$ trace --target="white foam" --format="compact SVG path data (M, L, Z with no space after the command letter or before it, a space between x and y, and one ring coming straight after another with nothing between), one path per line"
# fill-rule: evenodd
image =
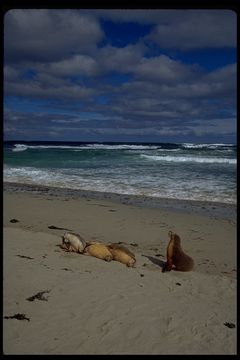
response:
M118 145L98 144L89 144L84 148L101 149L105 149L109 150L116 149L125 150L123 149L132 150L138 150L153 149L157 149L161 147L162 146L150 145L136 145L124 144Z
M236 159L223 158L211 157L213 158L201 157L173 156L162 156L152 155L140 154L140 156L149 160L153 161L157 161L176 162L187 162L206 163L215 163L236 164Z
M195 149L193 148L200 149L204 148L211 149L215 149L219 147L231 147L236 145L230 144L217 143L213 144L200 144L186 143L182 143L184 144L180 144L183 148L190 149Z
M16 144L14 148L13 147L12 151L17 152L28 150L26 149L29 147L23 144Z
M120 150L138 150L153 149L157 149L161 148L161 146L151 145L136 145L124 144L120 145L97 144L75 145L31 145L19 144L15 144L15 147L11 150L14 151L23 151L29 149L61 149L65 150L67 149L76 151L77 150L96 149L96 150L100 149L105 150L115 150L113 149Z
M73 146L57 145L31 145L19 144L15 144L15 147L11 150L14 151L23 151L29 149L83 149L84 147Z
M194 179L186 182L184 177L180 177L172 179L167 176L152 176L147 173L136 177L135 172L127 174L119 170L120 173L104 171L96 174L93 169L84 170L84 173L75 169L40 169L29 167L13 167L4 165L4 181L15 182L30 184L41 185L92 191L109 192L128 195L135 194L139 195L152 196L157 198L161 197L197 200L217 201L231 203L235 203L235 191L226 192L225 185L216 178L207 180L207 187L204 179Z

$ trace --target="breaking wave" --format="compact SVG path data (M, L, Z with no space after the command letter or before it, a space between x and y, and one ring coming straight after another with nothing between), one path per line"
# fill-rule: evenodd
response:
M236 164L236 159L221 158L213 157L212 158L198 157L170 156L164 156L152 155L140 154L140 156L149 160L153 161L157 161L176 162L181 162L179 163L186 162L206 163L215 163Z

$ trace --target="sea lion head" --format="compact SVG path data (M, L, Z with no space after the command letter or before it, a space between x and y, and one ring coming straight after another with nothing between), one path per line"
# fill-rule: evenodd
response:
M180 236L175 233L171 231L169 231L168 234L170 238L170 240L173 240L175 245L180 245L181 241Z
M135 267L136 260L137 259L134 258L130 259L128 263L126 265L129 267Z
M66 231L62 237L62 243L65 244L70 244L70 240L68 238L68 234Z
M172 238L174 241L174 243L176 246L180 246L181 241L180 236L175 233L172 234Z

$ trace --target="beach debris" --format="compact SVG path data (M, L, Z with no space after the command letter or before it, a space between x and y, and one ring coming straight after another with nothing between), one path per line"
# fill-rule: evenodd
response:
M70 252L84 253L83 252L87 244L83 237L78 234L74 233L66 232L62 237L62 244L59 246L64 250Z
M53 226L55 225L51 225L47 227L50 229L63 230L69 231L73 231L72 230L65 228L59 227Z
M181 283L177 282L176 281L176 285L181 286Z
M235 328L236 327L234 323L226 322L223 324L229 328Z
M138 247L138 244L136 243L130 243L131 246Z
M17 313L17 314L10 316L4 316L5 319L10 319L25 320L30 321L30 319L26 317L26 316L25 314Z
M22 255L15 255L21 258L31 259L35 259L33 258L28 256Z
M141 273L140 276L143 277L144 277L144 274Z
M25 300L32 301L34 301L36 299L44 301L46 301L49 299L43 295L46 293L49 293L50 291L51 290L47 290L39 292L37 294L30 297Z
M16 219L15 219L11 219L10 222L12 223L16 223L20 221Z

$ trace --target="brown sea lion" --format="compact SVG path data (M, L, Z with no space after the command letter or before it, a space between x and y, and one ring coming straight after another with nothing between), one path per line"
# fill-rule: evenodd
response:
M88 255L96 257L100 259L102 259L109 262L110 261L114 258L113 257L107 246L108 245L106 245L102 243L93 241L88 243L87 244L84 250L84 255Z
M113 257L113 259L127 265L128 267L132 267L135 265L136 261L135 255L124 246L114 243L108 245L108 249L109 249Z
M186 254L184 252L181 246L181 240L179 236L171 231L169 231L168 234L170 238L170 240L167 249L167 261L164 266L162 271L164 272L167 271L171 271L172 269L182 271L190 271L192 270L194 266L194 262L192 258Z
M74 233L66 232L62 237L62 244L59 246L64 250L70 252L72 252L83 253L84 249L86 246L86 242L83 238L83 237L78 234Z

